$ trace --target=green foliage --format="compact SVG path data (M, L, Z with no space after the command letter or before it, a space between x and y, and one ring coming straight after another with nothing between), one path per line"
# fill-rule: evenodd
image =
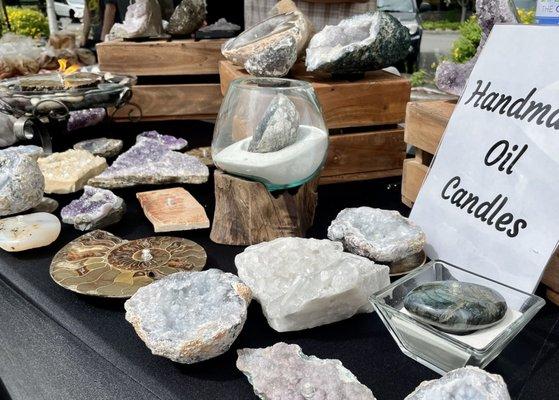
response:
M11 28L11 32L18 34L35 38L42 37L48 37L49 33L48 21L44 14L37 9L16 7L7 7L8 16ZM2 32L6 32L6 27L4 22L0 28Z
M520 8L518 11L520 22L524 24L535 24L536 20L536 11L534 10L529 10Z
M463 63L472 58L476 52L481 39L482 31L475 16L473 16L460 26L460 37L453 43L451 55L451 59L456 62Z
M450 30L455 31L459 29L461 24L457 21L443 20L439 20L441 21L423 21L422 24L423 28L427 30Z
M425 70L421 69L412 74L410 78L411 83L412 87L416 87L423 86L428 82L428 74Z

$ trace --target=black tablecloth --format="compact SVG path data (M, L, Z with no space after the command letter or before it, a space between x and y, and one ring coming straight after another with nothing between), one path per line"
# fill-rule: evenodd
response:
M371 388L379 400L403 399L423 380L437 378L436 374L402 354L376 314L363 314L341 322L309 330L279 334L269 327L257 302L252 302L244 329L230 351L215 359L193 365L181 365L151 354L124 318L123 301L113 301L77 295L58 286L51 280L48 271L52 257L64 244L82 234L65 224L61 234L55 243L48 247L27 252L0 255L0 376L6 391L14 400L49 399L250 399L255 397L248 381L235 367L236 349L247 347L265 347L280 341L299 344L306 354L338 359L366 385ZM557 350L559 339L559 308L548 304L527 327L486 370L504 376L514 399L556 399L559 391L559 357ZM407 211L400 203L398 178L371 182L340 184L320 187L318 207L314 227L307 233L311 237L324 238L328 224L342 208L363 205ZM127 201L128 212L120 223L108 228L111 233L130 239L153 235L152 227L143 214L134 195L145 188L115 191ZM234 257L243 248L213 244L208 238L209 229L175 234L194 240L204 247L208 255L207 267L216 267L235 273ZM211 125L186 123L182 124L156 124L161 132L187 137L194 145L209 144ZM133 125L105 126L93 131L98 135L125 137L129 146L133 141L133 135L149 128L149 124ZM185 185L205 207L211 219L213 212L213 181L203 185ZM56 197L63 204L79 196L78 194ZM71 143L83 137L66 138L64 143Z

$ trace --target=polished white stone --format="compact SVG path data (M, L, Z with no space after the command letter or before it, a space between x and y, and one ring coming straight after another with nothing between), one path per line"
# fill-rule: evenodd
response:
M10 252L17 252L47 246L56 240L60 234L61 224L57 217L48 213L40 212L31 214L17 216L8 218L0 219L0 248Z

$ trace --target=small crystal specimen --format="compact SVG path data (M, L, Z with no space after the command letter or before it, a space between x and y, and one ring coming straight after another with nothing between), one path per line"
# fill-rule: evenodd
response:
M178 139L171 136L160 135L155 132L149 132L138 136L136 144L118 157L108 169L88 182L89 185L106 188L114 188L127 187L144 184L191 183L203 183L207 181L209 174L208 167L204 165L195 157L174 151L184 147L187 143L182 139Z
M244 349L238 350L237 368L243 372L253 386L255 393L259 398L269 400L298 399L331 399L376 400L371 390L359 382L357 378L336 359L322 359L304 354L298 345L280 342L270 347L258 349Z
M39 166L45 179L45 193L56 193L60 194L71 193L81 190L88 180L104 171L107 167L106 159L96 156L84 150L77 150L71 149L61 153L56 153L38 160Z
M4 150L0 152L0 216L4 216L19 213L30 209L38 205L41 201L45 184L43 176L36 161L32 158L15 151Z
M36 206L31 209L33 212L37 212L54 213L60 204L55 200L47 197L43 197L40 203Z
M240 30L241 28L240 26L233 23L229 22L224 18L220 18L219 20L212 24L203 27L198 30L203 32L220 31L232 31L234 32Z
M73 224L76 229L84 231L101 228L116 223L120 221L125 212L125 204L122 198L119 197L109 190L101 189L89 186L85 186L83 195L78 199L74 200L61 210L61 217L63 222L69 224Z
M97 125L102 122L103 122L106 117L106 110L103 108L93 108L87 109L74 111L70 112L69 119L67 125L67 130L72 131L80 129Z
M240 281L237 276L214 269L200 272L181 272L173 274L138 290L125 304L126 318L134 327L138 335L146 344L153 354L166 357L176 362L190 364L216 357L226 352L242 330L247 316L247 308L251 299L250 289Z
M94 155L106 158L110 158L114 157L119 154L122 149L123 145L122 140L117 139L97 138L79 142L74 145L73 148L79 150L85 150L89 152Z
M265 153L278 151L294 143L297 139L299 124L299 115L293 102L286 96L280 93L275 96L270 103L262 119L256 128L248 147L249 152Z
M434 326L446 332L461 334L487 328L496 324L506 315L507 305L502 295L490 288L477 284L455 281L438 281L423 284L417 287L407 294L404 300L404 306L414 317L423 322Z
M343 247L341 243L324 240L296 238L291 237L278 239L247 247L244 252L236 256L235 262L240 277L252 290L254 298L258 300L271 327L280 332L306 329L346 319L357 313L371 312L373 308L368 299L371 295L389 284L389 270L387 266L378 265L365 258L343 252Z
M61 230L61 224L57 217L51 214L39 212L41 213L35 213L0 219L0 247L6 251L11 252L17 252L47 246L57 239Z
M306 51L306 66L308 71L321 71L341 74L346 73L357 73L384 68L393 65L407 56L411 42L409 30L390 14L379 11L374 13L366 13L342 20L337 26L327 25L312 38Z
M464 90L468 79L488 37L492 29L495 24L516 24L519 20L515 4L510 0L476 0L476 11L478 18L478 22L482 30L482 36L476 53L474 57L465 63L456 63L449 61L444 61L440 63L436 71L435 82L438 88L446 92L460 96Z
M490 374L476 367L466 366L466 367L454 370L447 373L438 379L429 381L424 381L417 387L415 391L406 397L405 400L511 400L506 384L500 375Z
M297 60L297 49L295 39L291 36L287 36L282 39L248 58L244 65L245 68L248 73L255 76L272 77L282 77L286 75Z
M174 35L188 35L192 33L202 26L205 20L207 12L206 9L206 0L182 0L173 13L169 21L169 23L166 29L167 33Z
M328 229L328 239L341 241L347 251L360 255L381 263L398 261L420 252L423 248L426 239L422 229L408 219L400 215L397 211L377 209L368 207L360 207L358 208L348 208L341 211Z
M154 226L154 231L159 232L182 231L187 230L208 228L210 224L204 208L186 189L178 188L174 188L137 193L136 195L146 216Z

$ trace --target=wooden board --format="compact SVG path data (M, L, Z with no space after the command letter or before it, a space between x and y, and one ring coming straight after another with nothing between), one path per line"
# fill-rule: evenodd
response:
M320 178L320 184L326 184L359 180L372 179L402 175L402 163L405 157L406 146L403 140L403 128L396 127L394 128L384 129L354 133L331 135L327 160Z
M403 164L402 185L402 201L411 208L418 194L429 169L429 167L424 165L417 159L406 159Z
M411 102L407 104L406 117L405 142L431 154L435 154L445 129L455 107L455 104L443 101L427 101L425 102Z
M143 120L167 120L182 119L211 120L215 119L221 105L222 97L219 84L215 83L209 83L207 84L156 85L138 85L133 87L133 94L131 102L140 106L142 110ZM116 111L113 117L116 121L124 122L128 120L130 111L134 117L138 115L137 111L131 106L126 106Z
M332 80L329 76L322 74L312 74L305 71L301 65L296 65L290 74L290 78L311 82L321 105L328 128L361 127L365 126L397 124L403 122L405 118L406 105L410 98L411 86L409 80L383 71L375 71L366 74L364 78L353 81L347 80ZM234 65L228 61L220 61L219 66L222 93L225 94L231 82L237 78L249 76L243 69Z
M222 59L221 46L226 39L216 39L195 41L191 39L183 40L141 42L115 41L101 43L96 45L100 69L105 71L122 74L129 74L138 76L200 75L218 74L218 62Z

